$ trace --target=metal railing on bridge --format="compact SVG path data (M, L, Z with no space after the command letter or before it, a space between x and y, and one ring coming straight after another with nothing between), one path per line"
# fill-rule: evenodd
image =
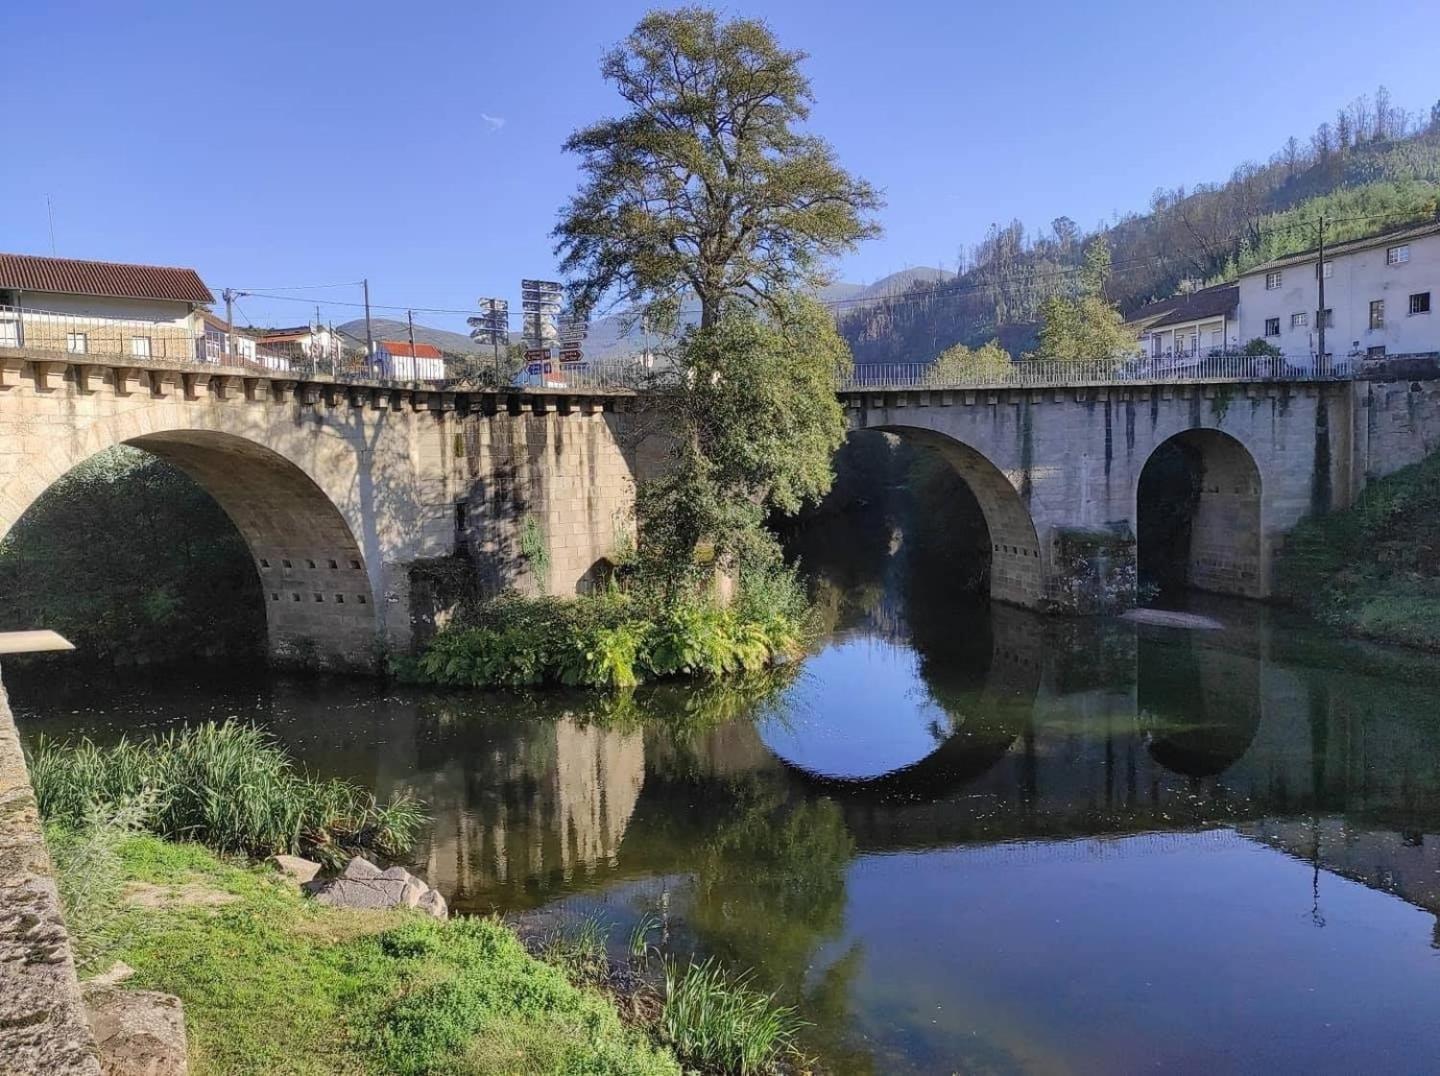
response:
M381 348L373 358L367 358L364 344L343 347L329 332L317 331L315 344L269 342L248 332L230 331L196 315L170 320L93 316L0 304L0 352L10 349L68 355L81 359L122 360L126 365L224 367L270 377L283 376L351 381L415 381ZM512 377L497 379L482 355L470 363L447 362L445 378L419 378L440 387L457 390L586 391L638 391L653 386L659 375L652 360L634 355L596 363L529 363Z
M841 372L839 388L843 392L874 390L973 390L1156 384L1344 380L1352 378L1355 362L1352 358L1327 356L1323 360L1313 355L1258 355L1216 352L1204 356L1180 359L1140 357L1117 360L1067 360L1045 359L1018 360L1003 367L991 364L978 367L933 362L857 364Z

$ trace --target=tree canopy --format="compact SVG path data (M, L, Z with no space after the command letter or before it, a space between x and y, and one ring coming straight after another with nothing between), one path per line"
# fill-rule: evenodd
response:
M778 310L784 292L823 281L825 261L878 231L868 216L880 203L871 185L847 175L824 140L796 129L808 116L813 93L800 68L806 54L781 48L765 23L752 19L724 20L710 8L688 7L646 15L626 40L603 58L602 72L629 106L625 113L574 132L564 147L582 157L583 185L562 212L553 233L576 306L593 308L606 299L644 311L657 326L670 324L683 301L699 301L702 325L713 325L729 302Z
M1092 241L1085 251L1085 260L1080 275L1079 294L1073 298L1057 296L1047 299L1041 309L1042 323L1035 358L1114 361L1134 353L1136 344L1135 335L1126 325L1118 308L1106 297L1105 289L1113 270L1108 242L1102 236Z

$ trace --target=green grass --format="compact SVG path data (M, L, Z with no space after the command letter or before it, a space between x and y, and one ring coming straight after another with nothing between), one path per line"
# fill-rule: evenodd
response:
M803 1025L792 1008L778 1005L773 997L751 987L747 976L731 976L712 960L683 966L669 959L665 964L665 997L661 1020L662 1033L684 1060L707 1071L742 1074L771 1071L780 1059L795 1052L795 1037Z
M1347 634L1440 650L1440 452L1417 464L1370 483L1352 508L1303 521L1288 537L1278 564L1277 580L1279 595Z
M264 868L226 860L200 846L111 831L106 839L122 882L201 885L239 898L228 905L132 909L122 905L105 918L68 913L79 948L89 955L84 971L100 970L112 959L123 959L138 971L133 986L175 993L184 1001L193 1071L198 1076L271 1073L650 1074L678 1074L678 1065L640 1032L625 1028L606 997L571 985L564 973L529 956L511 931L497 920L461 918L442 923L407 912L357 912L314 905ZM53 849L74 848L85 836L53 825L47 833ZM56 852L63 888L72 892L65 875L87 862Z
M347 851L373 851L392 856L408 848L425 817L419 805L404 796L379 804L371 793L348 781L316 779L297 769L289 755L262 730L230 721L223 724L208 723L103 748L87 739L75 744L41 741L29 755L30 772L41 814L45 819L78 828L119 811L133 817L133 826L164 837L199 841L218 850L261 857L282 852L300 852L325 861L339 861Z

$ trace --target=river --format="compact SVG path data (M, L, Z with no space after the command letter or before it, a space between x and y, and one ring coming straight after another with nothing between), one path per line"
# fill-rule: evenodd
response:
M1272 610L1244 603L1201 602L1219 630L1181 629L1116 621L1059 622L972 601L918 576L896 532L860 565L810 560L828 631L807 660L776 685L664 687L618 701L587 694L462 694L202 667L136 677L10 678L22 734L118 736L228 715L265 724L314 770L418 795L434 816L413 865L461 911L522 913L561 925L599 916L621 949L638 922L654 923L650 941L678 953L714 954L802 1009L806 1047L835 1073L1235 1071L1432 1072L1440 1057L1440 678L1434 658L1334 639Z

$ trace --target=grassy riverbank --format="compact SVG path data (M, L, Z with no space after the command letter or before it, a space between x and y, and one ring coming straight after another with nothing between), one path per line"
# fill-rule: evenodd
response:
M795 1013L712 964L691 969L643 946L635 965L612 969L593 923L587 939L549 938L533 956L510 927L494 918L458 917L441 922L412 909L361 911L316 904L257 855L299 849L339 863L344 848L403 854L424 817L418 804L404 799L381 805L358 786L306 777L265 734L245 726L208 724L135 743L39 746L29 760L81 974L98 973L119 959L137 971L131 985L177 995L184 1004L193 1073L273 1073L494 1074L661 1074L698 1073L764 1073L794 1054ZM619 981L624 982L624 1021L614 996Z
M137 969L132 985L179 995L185 1006L193 1074L257 1073L520 1073L669 1074L681 1071L672 1057L640 1031L624 1026L610 1001L597 991L579 989L559 970L529 956L511 930L494 919L462 918L443 923L412 913L352 911L315 905L267 868L225 859L197 845L169 842L149 835L117 834L106 853L97 854L94 837L52 827L48 835L63 878L70 924L87 971L99 971L117 958ZM148 898L142 908L123 898L139 890Z
M1370 483L1357 503L1347 510L1304 521L1288 537L1277 567L1277 585L1280 596L1331 626L1350 635L1430 649L1440 649L1440 452L1419 463Z

